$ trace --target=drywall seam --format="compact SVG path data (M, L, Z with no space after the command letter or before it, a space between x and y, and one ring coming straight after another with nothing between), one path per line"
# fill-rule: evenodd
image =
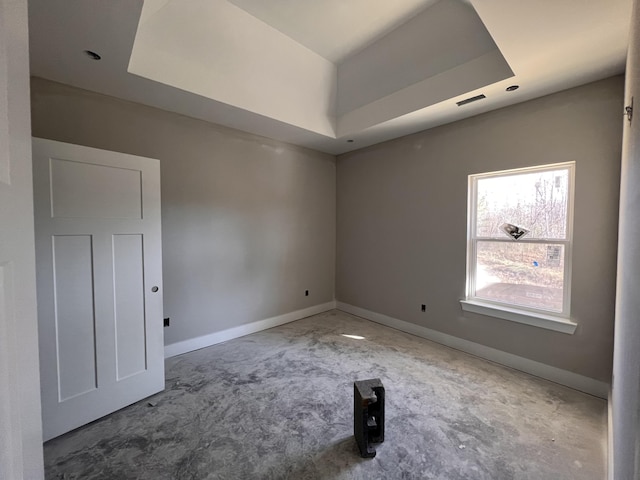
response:
M546 379L607 400L609 384L581 375L505 352L473 342L407 322L338 301L335 305L337 309L429 340L485 359L539 377Z
M291 312L281 315L253 322L206 335L171 344L165 346L164 351L165 358L168 358L203 348L264 330L288 323L336 308L336 302L332 301L326 303Z

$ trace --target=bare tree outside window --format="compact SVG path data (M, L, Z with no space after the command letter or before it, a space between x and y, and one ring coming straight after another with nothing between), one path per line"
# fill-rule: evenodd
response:
M568 288L567 257L571 247L570 228L570 210L572 198L572 181L574 164L565 164L470 176L470 208L469 297L519 307L568 315ZM517 235L524 230L526 234Z

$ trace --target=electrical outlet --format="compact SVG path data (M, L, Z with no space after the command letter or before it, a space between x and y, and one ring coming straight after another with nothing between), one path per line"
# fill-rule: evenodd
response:
M422 312L426 312L426 305L424 304L421 305L421 310Z
M305 296L309 296L309 290L305 290Z
M164 318L164 319L163 323L164 327L169 327L170 325L170 318Z

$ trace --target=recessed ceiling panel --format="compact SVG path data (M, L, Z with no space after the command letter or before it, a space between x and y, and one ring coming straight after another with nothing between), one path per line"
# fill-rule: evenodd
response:
M228 0L255 17L272 26L304 46L335 63L339 63L349 55L386 34L430 5L434 4L438 0L267 0Z
M514 74L472 6L463 0L441 0L385 36L345 60L338 68L338 136L350 135L384 122L512 77Z
M495 53L501 57L499 50L472 6L461 0L441 0L382 38L346 59L338 68L338 95L337 114L340 116L397 92L403 89L461 66L488 54ZM492 78L492 83L509 77L513 74L504 60L506 76L502 74ZM427 106L426 97L416 98L412 111ZM453 93L447 90L448 98L464 93L470 90L460 90ZM475 75L468 69L460 69L460 75ZM468 82L464 78L458 83L467 87ZM449 82L456 82L455 76L449 75ZM438 101L444 99L439 95L430 95L430 97L440 97ZM477 68L484 68L480 63L476 62Z
M195 94L324 135L334 136L335 86L336 68L334 64L227 1L193 0L171 0L157 10L157 4L149 4L154 7L153 14L146 15L146 1L142 15L144 21L139 25L129 65L129 72Z

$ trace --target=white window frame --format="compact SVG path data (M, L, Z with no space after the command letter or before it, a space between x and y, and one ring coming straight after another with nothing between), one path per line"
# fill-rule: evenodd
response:
M468 180L467 268L466 298L460 302L463 310L556 331L571 334L575 331L577 324L570 319L570 310L573 234L574 203L575 187L575 162L567 162L469 175ZM523 244L554 244L564 246L563 312L556 312L508 303L489 300L476 297L476 267L477 247L478 241L504 243L513 241L507 238L480 237L476 235L477 209L477 186L478 180L505 176L510 176L563 169L568 170L568 191L566 239L529 238L523 237L516 242Z

